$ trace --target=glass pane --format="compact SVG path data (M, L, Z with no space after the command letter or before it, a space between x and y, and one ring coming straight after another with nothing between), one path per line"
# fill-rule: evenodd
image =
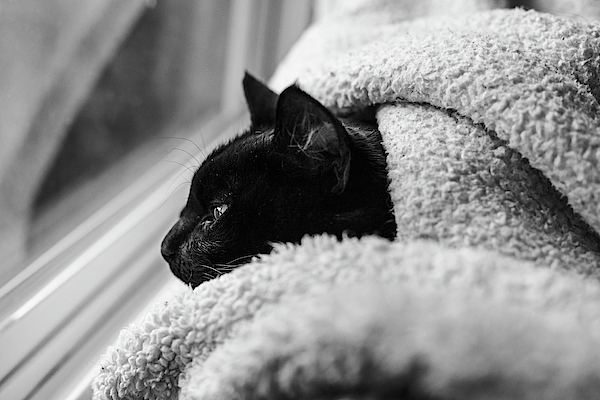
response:
M127 185L148 167L164 157L164 153L179 144L166 136L171 132L184 131L198 121L216 112L219 108L225 61L230 1L203 1L199 2L156 2L152 7L144 7L122 39L116 51L105 65L100 65L95 85L76 112L64 126L64 133L58 134L50 145L53 150L32 189L27 208L24 212L24 254L11 263L14 267L10 273L0 271L1 285L22 269L22 265L50 246ZM62 8L55 13L68 11ZM0 224L0 229L10 229ZM91 31L92 40L97 40Z

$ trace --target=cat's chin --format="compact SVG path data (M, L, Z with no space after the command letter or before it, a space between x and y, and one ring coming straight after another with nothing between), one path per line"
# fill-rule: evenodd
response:
M198 286L205 281L215 278L221 274L206 257L200 256L202 259L192 261L190 260L184 260L180 257L175 256L167 260L171 271L175 276L186 284L194 288Z

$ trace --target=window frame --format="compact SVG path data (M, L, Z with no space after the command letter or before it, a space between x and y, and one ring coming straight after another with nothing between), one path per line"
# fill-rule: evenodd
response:
M229 31L224 80L219 111L210 121L202 121L200 132L190 135L186 132L177 132L176 136L184 137L196 143L210 143L205 148L181 152L181 159L173 163L174 154L170 154L167 162L158 162L123 191L27 265L20 274L0 288L0 357L4 362L0 367L0 398L47 399L58 398L79 399L90 398L89 383L98 370L98 357L114 339L123 325L133 320L179 285L160 256L159 247L162 237L176 219L189 189L184 186L173 189L183 170L180 164L193 166L218 144L241 131L248 120L244 112L241 78L246 68L261 78L269 77L275 66L312 18L312 3L308 1L248 0L231 0Z

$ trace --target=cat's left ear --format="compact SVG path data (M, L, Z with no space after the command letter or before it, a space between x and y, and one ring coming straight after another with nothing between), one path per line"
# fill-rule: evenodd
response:
M331 192L338 194L343 192L347 184L349 176L351 153L349 147L348 134L339 120L328 110L316 100L296 86L290 86L282 92L277 103L274 139L276 147L282 152L291 153L299 163L313 170L319 170L332 173L333 181Z
M266 85L247 72L246 71L243 81L244 92L251 118L252 127L256 128L268 126L273 126L275 121L276 107L279 96L268 88Z

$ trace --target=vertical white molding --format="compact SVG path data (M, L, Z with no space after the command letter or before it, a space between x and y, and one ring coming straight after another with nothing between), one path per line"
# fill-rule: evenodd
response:
M256 46L250 45L253 37L251 19L252 21L253 10L257 4L257 0L232 0L231 4L227 51L226 59L225 72L223 78L222 101L221 99L222 111L226 113L234 113L239 110L243 100L241 85L241 81L249 55L249 51Z
M281 16L279 28L279 32L274 62L279 63L309 24L311 22L312 14L313 1L305 0L281 0L282 4Z

